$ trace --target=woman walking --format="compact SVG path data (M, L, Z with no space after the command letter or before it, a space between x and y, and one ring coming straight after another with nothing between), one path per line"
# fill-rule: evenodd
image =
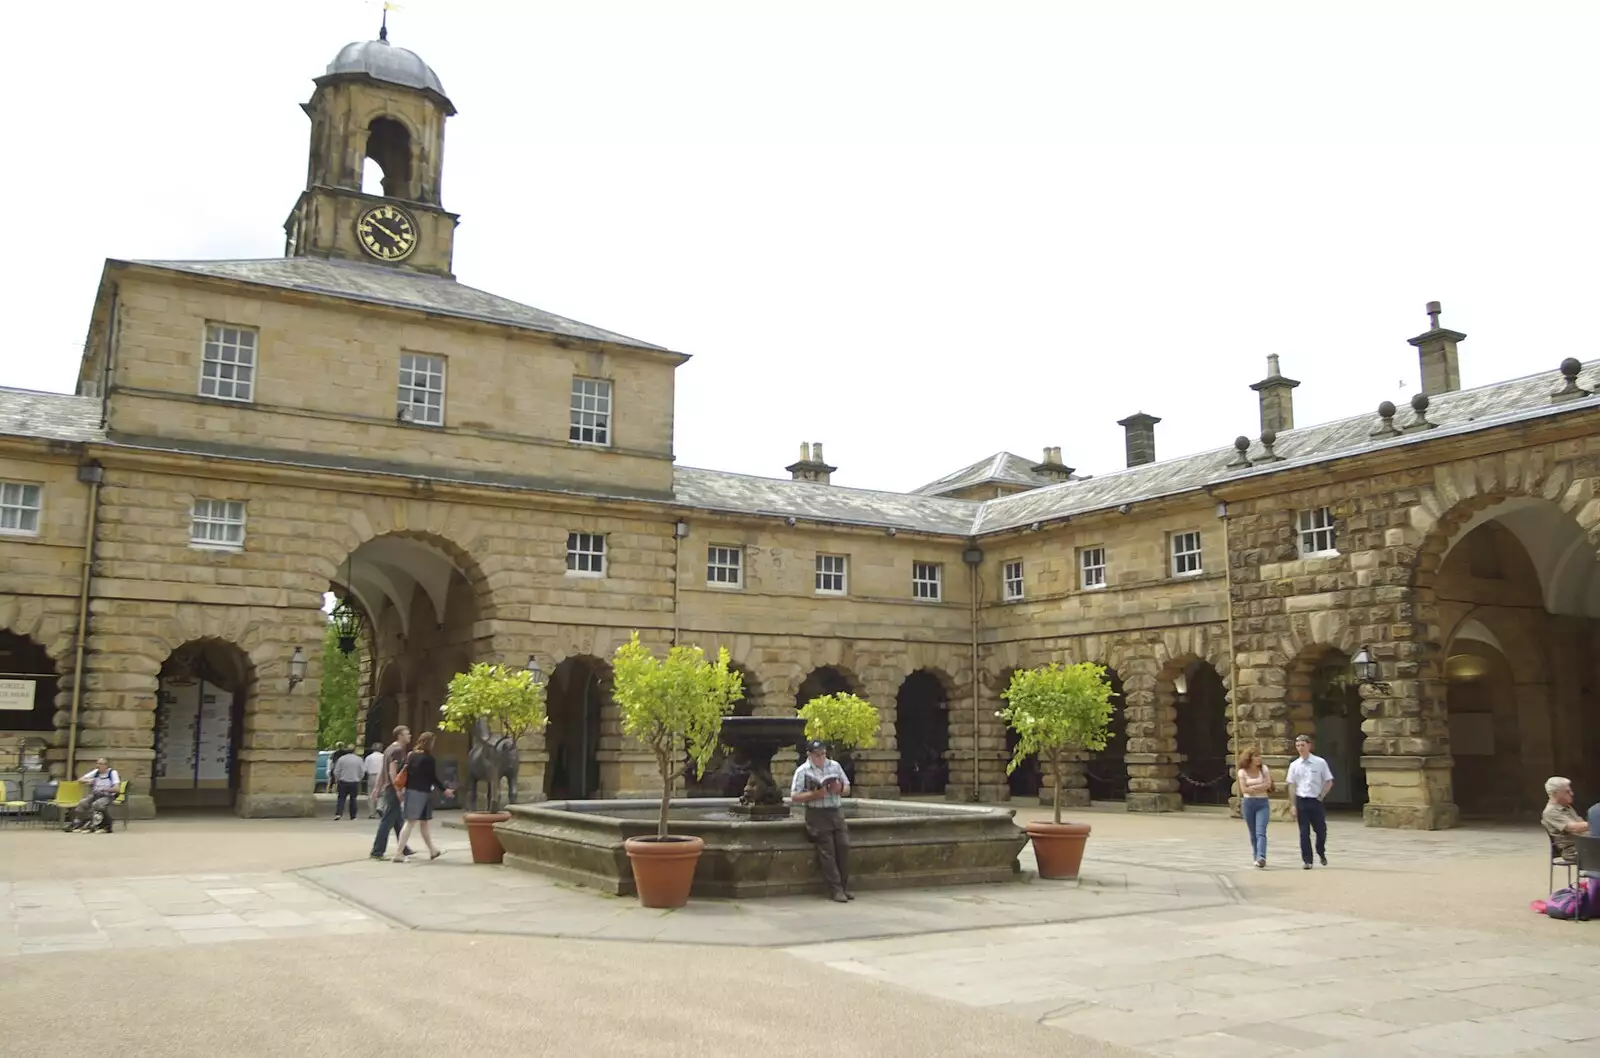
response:
M1265 868L1267 849L1267 826L1270 813L1270 794L1273 788L1271 772L1263 763L1258 748L1252 745L1243 749L1238 758L1237 780L1241 798L1241 809L1251 840L1252 858L1257 868Z
M404 853L414 828L419 828L424 843L429 851L430 860L438 858L441 854L432 841L430 823L433 814L432 795L435 789L443 789L438 780L436 762L431 752L436 735L430 731L420 735L405 762L405 787L403 795L403 811L405 823L393 862L400 863L407 862ZM443 793L448 797L454 792L447 789Z

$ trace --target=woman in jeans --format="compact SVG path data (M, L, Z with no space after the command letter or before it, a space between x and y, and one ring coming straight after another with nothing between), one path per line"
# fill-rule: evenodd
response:
M393 862L400 863L406 862L404 854L414 827L420 826L421 837L429 851L430 860L438 858L441 854L432 841L429 823L433 815L432 796L435 789L443 789L438 780L435 758L430 754L436 735L431 731L420 734L404 766L406 783L402 798L405 823ZM452 795L453 790L443 790L446 797Z
M1258 749L1252 745L1243 749L1238 758L1237 780L1241 798L1241 812L1251 838L1252 858L1257 868L1266 868L1267 839L1266 833L1270 810L1269 796L1273 788L1273 781L1269 770L1263 763Z

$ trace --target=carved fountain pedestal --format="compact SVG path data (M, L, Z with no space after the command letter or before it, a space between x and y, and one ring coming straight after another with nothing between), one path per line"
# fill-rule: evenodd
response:
M785 791L779 789L771 773L771 763L774 756L786 748L797 752L804 735L805 721L798 717L730 716L723 719L720 740L732 750L731 758L735 766L749 773L738 803L727 809L736 816L753 821L789 819L790 807L784 800Z

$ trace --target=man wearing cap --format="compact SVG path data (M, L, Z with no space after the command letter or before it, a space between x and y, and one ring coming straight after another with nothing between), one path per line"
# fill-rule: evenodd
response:
M1315 852L1322 865L1328 866L1325 852L1327 828L1324 800L1334 784L1333 775L1326 761L1312 752L1313 740L1309 734L1299 734L1294 743L1299 758L1290 764L1287 774L1287 782L1290 788L1290 816L1297 820L1304 869L1312 870L1312 853L1311 830L1315 830Z
M791 802L805 806L805 823L809 837L816 847L820 869L829 888L831 899L837 903L854 899L848 888L848 864L849 842L848 829L840 807L841 797L850 794L850 783L841 766L827 757L825 743L811 740L807 745L807 760L796 769L791 786Z

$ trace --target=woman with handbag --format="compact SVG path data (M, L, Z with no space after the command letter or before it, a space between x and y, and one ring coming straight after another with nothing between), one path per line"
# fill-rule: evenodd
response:
M442 854L435 846L431 836L430 822L433 814L432 795L436 789L443 789L438 779L436 761L431 752L436 737L432 731L421 733L396 779L397 788L403 786L402 798L405 823L397 852L392 862L406 863L405 851L414 827L419 828L431 860L436 859ZM444 796L450 796L454 791L445 789Z

